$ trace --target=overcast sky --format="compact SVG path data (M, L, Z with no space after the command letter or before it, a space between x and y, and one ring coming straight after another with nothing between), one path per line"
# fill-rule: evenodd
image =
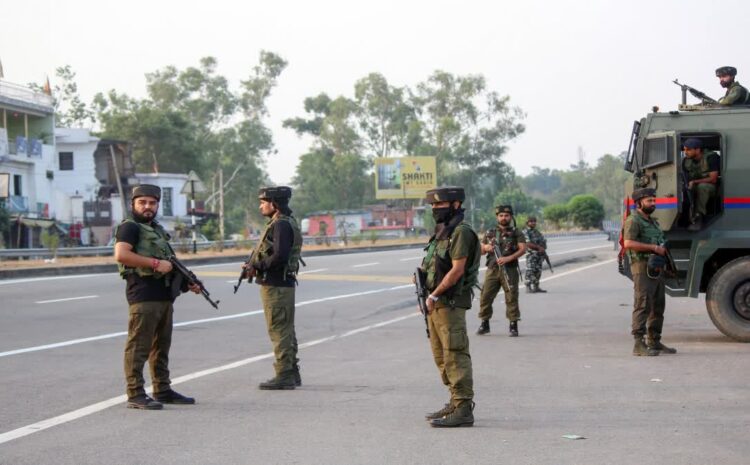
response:
M219 0L197 2L160 0L116 2L79 0L0 1L0 57L7 81L23 84L53 79L56 66L72 65L83 97L88 102L95 93L113 88L139 98L145 96L145 73L170 65L180 68L196 65L202 56L217 56L219 71L237 85L257 62L260 50L275 51L289 62L270 101L270 124L279 153L268 159L267 168L274 183L289 183L298 159L310 143L280 126L283 119L303 115L303 99L321 92L352 97L355 81L371 72L381 72L393 86L414 85L438 69L457 74L483 74L490 89L507 95L527 113L526 132L511 144L507 160L519 174L528 174L533 166L564 168L577 161L579 145L592 165L603 153L617 154L626 149L632 122L657 104L664 110L676 108L681 93L671 82L675 77L716 97L724 95L713 72L718 66L731 65L739 69L738 81L750 81L750 3L738 0L525 1L422 1L394 0L237 1Z

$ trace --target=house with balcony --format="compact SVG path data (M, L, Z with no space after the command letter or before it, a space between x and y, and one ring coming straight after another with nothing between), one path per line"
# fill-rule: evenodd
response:
M4 202L5 207L11 215L12 223L10 234L4 239L7 247L29 247L38 245L41 231L55 223L51 219L50 200L53 196L53 184L55 167L54 132L55 123L54 110L54 102L51 96L0 79L0 172L9 174L9 196Z

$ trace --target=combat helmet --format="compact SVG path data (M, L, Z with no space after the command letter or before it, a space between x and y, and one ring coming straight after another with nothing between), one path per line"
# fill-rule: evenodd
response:
M425 203L431 204L435 203L448 201L451 202L456 201L463 202L465 199L465 192L462 187L454 186L443 186L426 191Z

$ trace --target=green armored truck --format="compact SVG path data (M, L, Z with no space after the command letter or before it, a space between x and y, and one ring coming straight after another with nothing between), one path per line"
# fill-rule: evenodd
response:
M705 292L708 313L713 323L722 333L738 341L750 342L750 107L729 107L712 104L686 105L683 91L683 102L676 111L660 112L658 108L634 124L625 169L634 174L633 182L628 182L625 188L626 197L624 205L627 216L635 207L629 196L635 188L646 187L655 188L657 195L657 208L654 214L665 234L676 270L666 280L666 293L674 297L696 297ZM689 146L700 146L704 155L708 153L713 164L714 194L701 200L690 180L694 178L694 164L686 156L685 143ZM630 270L627 254L620 254L620 272L627 276ZM700 206L704 214L695 213Z

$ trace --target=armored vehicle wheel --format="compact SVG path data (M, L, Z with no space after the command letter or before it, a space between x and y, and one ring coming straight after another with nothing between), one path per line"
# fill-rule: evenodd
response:
M724 334L731 338L741 342L750 342L750 257L742 257L725 264L712 278L707 288L706 304L709 316L716 327Z

